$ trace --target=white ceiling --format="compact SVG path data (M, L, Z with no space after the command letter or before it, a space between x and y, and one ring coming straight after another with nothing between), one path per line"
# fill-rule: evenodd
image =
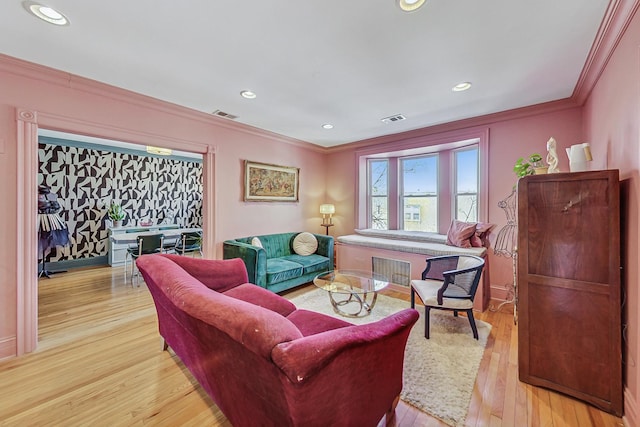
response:
M412 13L401 12L393 0L256 0L234 1L212 0L112 0L108 1L42 0L70 18L71 26L57 27L29 15L18 0L1 0L0 52L6 54L208 113L218 110L239 116L235 121L326 147L559 99L571 96L608 5L608 0L428 0L424 8ZM450 88L461 81L472 81L472 89L454 94ZM379 119L396 114L407 116L405 121L384 124ZM246 88L258 94L257 98L249 101L238 94ZM332 130L321 129L323 122L335 125Z

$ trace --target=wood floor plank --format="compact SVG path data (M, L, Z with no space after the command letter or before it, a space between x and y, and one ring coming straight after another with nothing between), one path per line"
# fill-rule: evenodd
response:
M39 280L39 341L37 352L0 363L0 426L132 426L230 426L229 422L197 383L174 353L160 350L155 307L143 280L139 287L125 281L123 268L100 267L75 270ZM506 307L499 312L477 313L477 318L493 325L474 387L466 423L470 426L515 426L568 425L605 427L622 426L621 419L568 397L524 384L517 380L517 326L513 325L512 315ZM444 427L445 423L400 401L391 427ZM290 298L313 289L310 284L284 293ZM387 295L408 300L408 291L392 288Z

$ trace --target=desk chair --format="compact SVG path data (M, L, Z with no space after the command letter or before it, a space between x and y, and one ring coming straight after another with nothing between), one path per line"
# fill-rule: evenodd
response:
M466 312L474 337L477 341L478 334L473 313L473 301L485 262L482 258L470 255L457 255L453 256L442 256L426 259L427 265L421 276L423 280L411 280L411 307L415 308L415 296L416 292L425 305L425 338L429 339L429 323L430 309L452 310L456 318L461 310Z
M199 252L202 257L202 236L201 232L182 232L174 247L175 252L180 255L184 255L188 253L194 254L195 252Z
M133 273L135 261L140 255L162 253L163 249L164 234L160 233L158 234L153 234L137 236L136 241L137 242L136 246L128 248L125 258L125 280L126 282L127 266L127 259L131 257L131 277L133 280ZM137 282L137 275L136 280Z

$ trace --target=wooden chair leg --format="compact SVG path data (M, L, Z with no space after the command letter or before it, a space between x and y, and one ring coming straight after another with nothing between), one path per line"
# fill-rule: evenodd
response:
M412 286L411 289L411 296L410 298L411 308L415 308L415 291Z
M471 310L467 310L467 316L469 320L470 325L472 329L474 338L477 340L479 339L478 333L473 313L474 312L470 309Z
M400 398L399 394L393 401L391 406L386 413L385 417L385 421L386 425L389 425L393 420L395 416L395 411L400 399Z
M425 307L425 338L428 339L430 338L430 307L426 306Z
M454 310L454 317L458 317L458 311L456 310Z

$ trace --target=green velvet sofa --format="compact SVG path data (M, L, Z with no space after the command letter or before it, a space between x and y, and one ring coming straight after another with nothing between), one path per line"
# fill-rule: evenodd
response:
M240 258L244 261L248 274L249 282L277 293L305 283L311 282L316 275L334 269L334 240L332 236L314 234L318 244L315 253L303 256L295 253L293 247L293 241L299 233L295 232L246 237L223 241L223 259ZM255 237L259 239L263 248L250 244Z

